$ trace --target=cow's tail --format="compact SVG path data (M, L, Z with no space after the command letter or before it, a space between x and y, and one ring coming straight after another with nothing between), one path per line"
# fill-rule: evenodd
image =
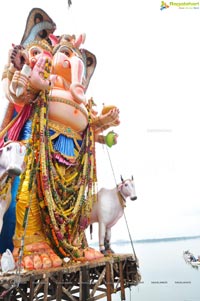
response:
M93 224L90 224L90 239L92 240L93 226Z

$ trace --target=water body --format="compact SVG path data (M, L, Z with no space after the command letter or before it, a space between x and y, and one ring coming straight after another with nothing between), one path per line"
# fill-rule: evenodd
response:
M200 301L200 268L194 268L185 262L182 255L184 250L189 250L196 256L200 255L200 237L196 238L192 238L184 237L186 238L172 239L148 240L138 242L134 242L134 248L139 260L140 271L142 278L141 283L137 286L130 289L126 289L126 301ZM116 253L133 253L131 243L124 243L119 243L111 245ZM120 292L112 295L112 300L117 301L121 300Z

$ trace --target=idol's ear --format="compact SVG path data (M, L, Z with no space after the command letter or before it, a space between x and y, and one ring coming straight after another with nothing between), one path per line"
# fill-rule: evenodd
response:
M49 43L49 34L51 34L55 31L56 27L56 25L53 21L47 14L46 12L39 8L33 8L30 12L28 16L25 29L24 34L21 41L21 45L25 46L29 43L35 40L40 40L44 39L48 41Z
M85 49L80 49L81 52L83 57L84 62L86 67L85 78L83 83L85 90L86 91L89 84L91 78L94 72L96 65L97 61L96 60L96 56L87 50Z

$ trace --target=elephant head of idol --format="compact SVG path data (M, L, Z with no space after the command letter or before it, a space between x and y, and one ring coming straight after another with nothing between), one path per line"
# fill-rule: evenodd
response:
M37 92L43 89L49 89L49 81L43 81L32 80L33 76L32 71L38 60L43 56L49 63L48 69L45 73L46 79L50 72L50 67L52 55L51 54L52 50L51 43L49 39L49 34L54 32L56 25L50 17L41 9L37 8L33 8L28 15L24 33L21 42L17 45L13 44L11 49L9 50L8 61L5 67L2 78L3 87L6 98L10 101L17 111L21 110L21 108L25 103L30 102L35 99ZM32 89L28 91L27 87L31 87ZM41 71L38 78L40 79Z
M32 69L41 55L48 57L46 58L51 58L51 42L49 39L49 35L53 33L56 29L56 25L52 19L42 9L38 8L33 8L30 12L28 16L26 25L25 29L20 45L16 47L16 49L13 53L13 64L18 70L22 70L23 64L28 62L28 63Z
M85 40L85 35L81 34L77 39L74 35L63 35L59 37L52 34L49 37L51 41L54 48L53 49L52 74L56 74L62 83L64 89L69 90L74 101L80 104L86 102L85 93L89 84L92 75L96 66L96 57L91 53L87 50L80 48L81 44L83 44Z

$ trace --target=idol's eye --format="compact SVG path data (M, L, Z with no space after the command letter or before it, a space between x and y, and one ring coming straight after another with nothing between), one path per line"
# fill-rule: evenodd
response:
M59 52L63 53L64 54L68 57L70 57L72 55L72 51L67 47L65 46L61 46L59 50Z
M30 51L32 56L36 56L41 53L41 49L37 48L38 47L33 47Z

